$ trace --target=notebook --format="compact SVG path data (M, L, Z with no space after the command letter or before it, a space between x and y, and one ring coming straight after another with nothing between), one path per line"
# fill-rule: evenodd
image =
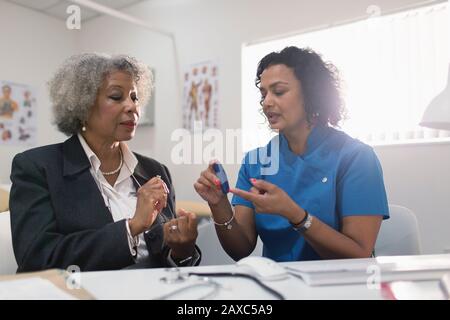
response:
M352 284L375 283L412 280L437 280L441 279L443 275L450 272L450 259L435 259L415 261L412 259L408 261L379 263L375 260L371 263L366 261L362 263L351 264L341 260L335 264L327 263L320 265L288 266L285 267L289 273L302 279L310 286L333 285Z

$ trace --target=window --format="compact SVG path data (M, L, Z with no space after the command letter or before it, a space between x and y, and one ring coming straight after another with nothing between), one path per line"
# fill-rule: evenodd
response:
M244 46L242 54L242 111L243 147L246 151L266 143L274 133L270 131L261 112L259 92L254 85L257 64L262 57L272 51L278 51L287 46L309 47L321 54L326 61L331 61L339 69L343 83L343 93L349 118L341 123L341 128L350 135L372 145L428 141L450 140L449 132L423 128L418 125L425 109L432 99L446 87L450 60L449 39L449 10L447 2L433 5L369 19L267 42Z

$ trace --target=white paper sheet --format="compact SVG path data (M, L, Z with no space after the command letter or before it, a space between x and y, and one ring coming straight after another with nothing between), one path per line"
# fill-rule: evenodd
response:
M319 266L310 266L306 265L293 267L287 266L286 268L292 275L296 275L300 277L310 286L323 285L350 284L364 283L368 281L374 281L376 276L377 281L386 282L406 280L438 280L446 273L450 273L450 266L449 261L434 260L429 261L411 262L404 261L400 263L377 263L371 264L367 262L350 264L341 263L329 264L325 263Z

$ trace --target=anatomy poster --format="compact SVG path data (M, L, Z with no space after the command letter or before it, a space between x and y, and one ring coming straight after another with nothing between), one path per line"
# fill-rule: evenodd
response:
M0 81L0 145L25 145L30 146L36 144L36 132L37 116L36 93L34 89L27 85L14 83L6 81Z
M193 131L195 123L197 129L200 123L203 130L210 128L218 128L218 64L212 61L195 64L187 68L184 73L183 98L183 128Z

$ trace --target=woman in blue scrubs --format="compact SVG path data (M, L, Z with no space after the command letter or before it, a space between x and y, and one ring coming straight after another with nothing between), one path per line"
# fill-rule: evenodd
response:
M225 194L221 191L220 184L211 164L200 176L194 185L197 192L210 206L216 227L217 234L224 249L236 261L251 254L260 235L263 244L263 255L277 261L292 261L349 258L362 258L371 256L382 220L389 217L388 206L381 166L372 148L335 128L343 117L344 108L339 89L340 85L337 71L332 64L324 62L320 56L312 50L288 47L281 51L270 53L259 62L255 84L260 89L262 109L272 129L280 132L267 145L247 153L240 169L236 188L231 190L233 196L231 204Z

